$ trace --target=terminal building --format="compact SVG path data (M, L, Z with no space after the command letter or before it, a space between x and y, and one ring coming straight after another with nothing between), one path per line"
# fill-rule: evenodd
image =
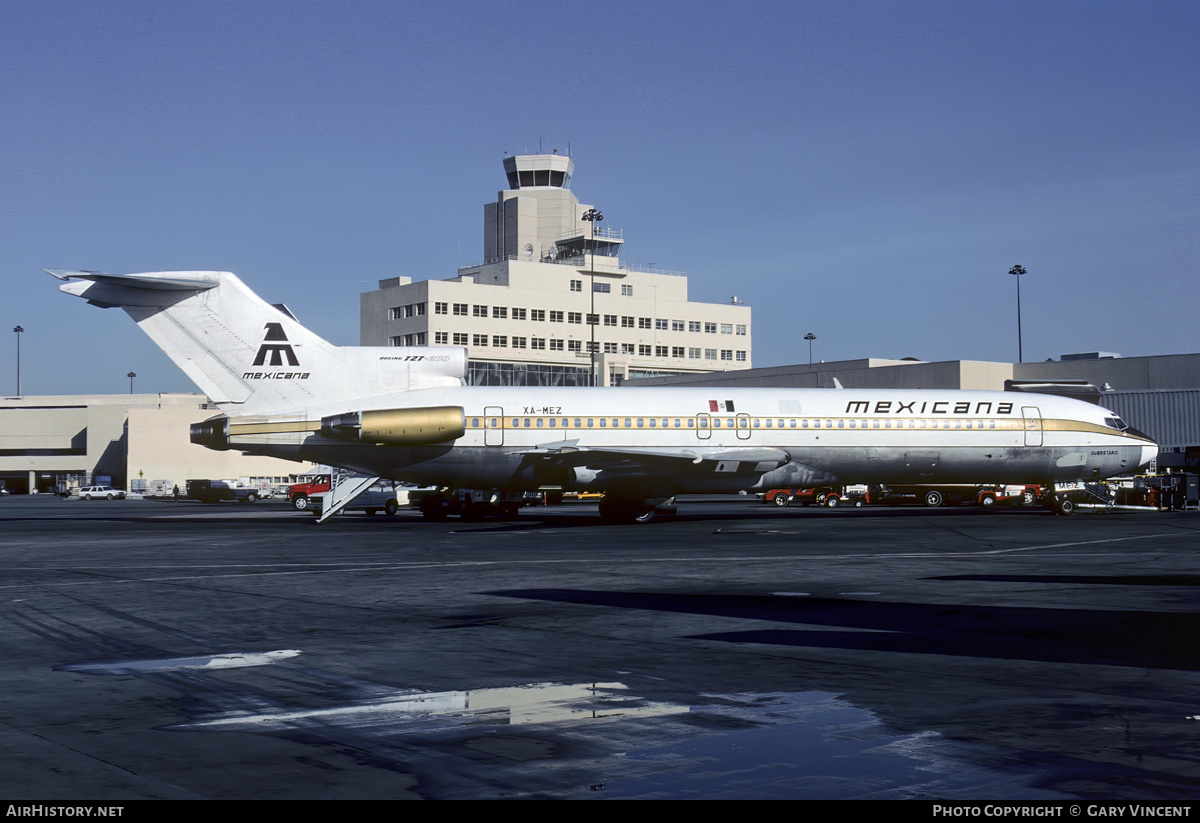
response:
M450 279L413 282L408 276L380 280L378 289L361 295L360 344L371 346L459 346L468 349L468 382L472 385L618 385L629 379L747 369L751 367L751 310L733 297L727 305L689 301L686 274L623 264L623 231L606 227L601 212L579 201L571 189L575 165L567 155L506 156L503 164L509 187L484 206L484 261L463 267Z
M245 455L236 451L214 451L189 442L189 425L219 413L215 406L202 394L126 394L114 395L30 396L0 398L0 487L9 493L47 492L91 485L108 485L129 490L163 493L176 487L185 492L188 479L257 479L283 483L313 467L280 459Z

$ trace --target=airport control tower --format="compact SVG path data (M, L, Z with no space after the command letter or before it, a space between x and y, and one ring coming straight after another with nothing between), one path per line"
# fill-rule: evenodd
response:
M616 267L623 239L621 231L604 227L602 222L584 220L584 216L592 207L581 203L570 190L574 164L569 157L553 154L512 156L503 158L509 189L499 192L496 202L485 205L484 230L485 263L511 259L541 262L564 262L575 257L583 267L591 263L584 256L606 258L598 264L609 268Z
M597 221L598 210L581 202L571 190L575 165L569 156L553 153L503 157L506 188L484 206L484 262L460 267L453 278L417 281L401 276L379 280L379 290L361 294L361 344L384 346L462 346L468 351L468 382L474 385L612 385L628 379L747 368L751 366L750 308L733 298L729 303L690 302L685 273L630 265L623 262L624 232L612 227L612 213Z

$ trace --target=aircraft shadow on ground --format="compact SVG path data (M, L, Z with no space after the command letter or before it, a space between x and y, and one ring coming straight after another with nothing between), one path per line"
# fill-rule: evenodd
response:
M487 591L494 596L565 603L723 617L826 628L764 628L689 635L692 639L738 643L847 650L908 653L1200 671L1200 613L903 603L820 597L784 597L768 595L728 595L550 589Z

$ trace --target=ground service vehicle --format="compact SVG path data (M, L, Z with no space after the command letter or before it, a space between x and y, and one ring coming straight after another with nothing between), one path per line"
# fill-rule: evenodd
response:
M331 478L329 474L310 475L304 482L290 485L288 489L288 498L295 510L303 510L308 508L310 495L327 492L331 490Z
M845 491L842 487L825 486L806 488L780 488L767 490L762 496L762 502L780 507L785 507L794 503L804 506L813 505L824 506L832 508L837 507L846 497Z
M936 484L1059 482L1132 473L1158 455L1158 445L1101 406L1065 397L1027 393L953 390L663 387L631 388L466 385L466 350L453 347L335 347L302 325L285 309L266 303L229 272L185 271L116 275L88 271L46 270L62 282L61 290L101 307L122 307L219 407L222 413L191 425L191 441L202 446L346 468L363 476L342 480L345 490L321 515L325 520L374 477L511 495L547 488L604 491L599 514L611 523L650 519L682 493L725 493L857 483Z
M408 491L404 489L397 489L392 481L379 481L361 492L349 503L343 507L340 511L362 511L371 516L381 511L392 516L403 506L407 505L409 501ZM322 512L327 492L312 493L308 498L308 508L318 517Z
M426 488L409 491L409 505L421 512L424 518L434 520L443 520L452 515L458 515L467 520L478 520L490 516L511 519L516 517L520 507L542 503L541 497L537 493L496 491L473 489Z
M187 497L204 503L229 502L254 503L259 499L259 489L252 487L245 487L233 481L199 479L187 480Z

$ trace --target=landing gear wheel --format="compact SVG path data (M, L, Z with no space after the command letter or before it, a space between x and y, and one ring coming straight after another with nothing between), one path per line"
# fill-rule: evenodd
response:
M931 490L925 494L924 502L927 506L933 508L940 507L944 501L944 496L939 490Z
M298 511L302 511L308 508L309 502L307 496L299 496L293 499L292 504L293 508Z
M648 523L653 521L656 517L657 513L654 506L646 506L644 505L639 507L635 506L631 511L632 517L632 521L638 523Z
M788 495L783 493L779 493L774 496L771 502L777 507L787 507L791 503Z

